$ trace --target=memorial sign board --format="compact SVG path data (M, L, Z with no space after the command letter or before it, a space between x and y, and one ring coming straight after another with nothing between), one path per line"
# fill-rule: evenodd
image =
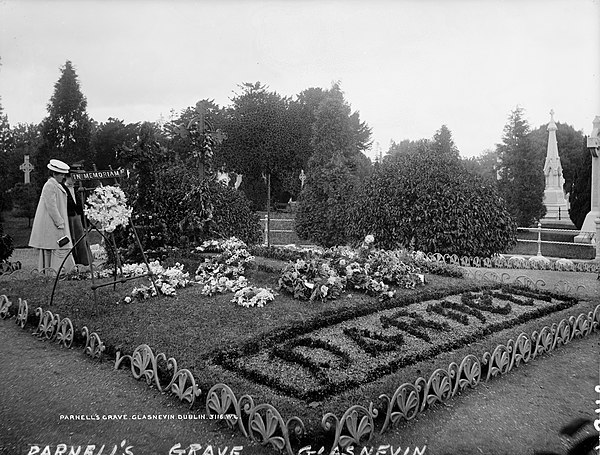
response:
M128 176L129 172L125 169L120 169L116 170L89 171L73 173L72 176L74 181L79 181L96 180L112 178L120 178Z

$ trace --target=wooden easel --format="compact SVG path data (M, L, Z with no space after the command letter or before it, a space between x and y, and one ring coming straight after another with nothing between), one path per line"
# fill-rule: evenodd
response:
M96 289L103 287L113 285L113 289L116 289L116 283L124 283L128 281L145 277L149 277L156 292L158 295L158 290L145 253L140 241L134 224L131 218L129 218L129 225L132 229L137 244L142 254L143 260L147 268L148 272L144 274L128 277L123 276L122 261L112 232L109 238L93 224L88 225L87 217L83 216L83 222L84 232L82 236L75 241L71 249L62 262L57 272L50 300L50 305L52 305L55 292L60 276L60 272L69 256L74 250L80 242L85 240L89 243L89 233L95 230L102 236L105 241L105 246L110 247L114 253L115 262L114 267L113 280L103 283L96 283L94 272L93 257L88 257L92 283L91 289L94 291L94 299L96 311L98 306ZM93 191L95 187L87 188L84 184L85 181L100 181L106 179L114 179L115 186L119 186L119 179L129 174L127 170L121 169L115 170L111 169L106 171L77 171L73 172L73 178L78 184L77 192L79 195L81 206L84 207L85 201L89 192ZM87 247L85 251L89 254Z

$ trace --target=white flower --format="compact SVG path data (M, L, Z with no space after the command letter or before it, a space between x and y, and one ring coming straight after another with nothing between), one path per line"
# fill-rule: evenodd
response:
M108 232L113 232L118 226L122 226L128 224L133 210L126 205L126 196L120 188L113 186L97 187L92 194L88 197L84 211L85 215L93 222L101 225L102 229Z
M132 300L131 297L127 296L124 298L124 302L127 303L131 303Z
M375 240L373 235L367 235L364 240L365 245L366 244L370 244L374 243Z

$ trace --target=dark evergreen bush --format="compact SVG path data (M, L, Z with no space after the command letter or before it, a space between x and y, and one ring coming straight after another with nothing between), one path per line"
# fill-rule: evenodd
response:
M171 165L159 171L153 191L153 211L159 222L166 226L166 242L172 245L184 245L190 241L195 243L214 238L226 238L234 236L249 244L260 242L262 234L258 215L251 211L248 199L240 192L230 187L225 186L214 180L205 179L201 182L196 172L183 165L175 166Z
M353 198L353 207L349 210L347 231L350 240L359 241L366 235L373 234L378 247L388 248L408 247L427 252L487 257L505 251L514 244L516 237L516 225L495 188L479 176L467 170L458 159L436 156L430 151L419 154L406 155L378 168L371 177L366 180Z
M154 183L150 193L151 207L142 211L134 211L133 218L141 242L145 250L159 252L158 258L167 253L165 247L190 247L208 239L236 237L249 244L259 243L262 233L258 215L251 211L249 202L242 192L223 185L212 179L205 179L201 181L196 170L181 163L171 164L154 169ZM140 260L141 256L134 242L133 233L128 230L116 233L118 246L127 251L126 259ZM130 200L135 201L135 186L128 189Z
M2 223L0 223L0 262L7 260L11 255L13 251L13 241L11 236L7 234L4 234L3 227Z
M296 231L299 237L326 247L347 244L346 228L347 224L347 212L357 181L356 176L350 171L347 160L339 154L318 168L314 166L309 172L308 183L300 197L298 211L296 218Z

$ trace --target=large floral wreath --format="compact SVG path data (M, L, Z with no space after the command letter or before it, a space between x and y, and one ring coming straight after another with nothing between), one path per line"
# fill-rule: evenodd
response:
M127 225L131 216L132 208L128 207L126 197L123 191L119 188L115 186L102 186L95 189L93 193L87 198L86 205L84 212L87 218L95 224L100 224L103 230L107 232L113 232L117 227Z

